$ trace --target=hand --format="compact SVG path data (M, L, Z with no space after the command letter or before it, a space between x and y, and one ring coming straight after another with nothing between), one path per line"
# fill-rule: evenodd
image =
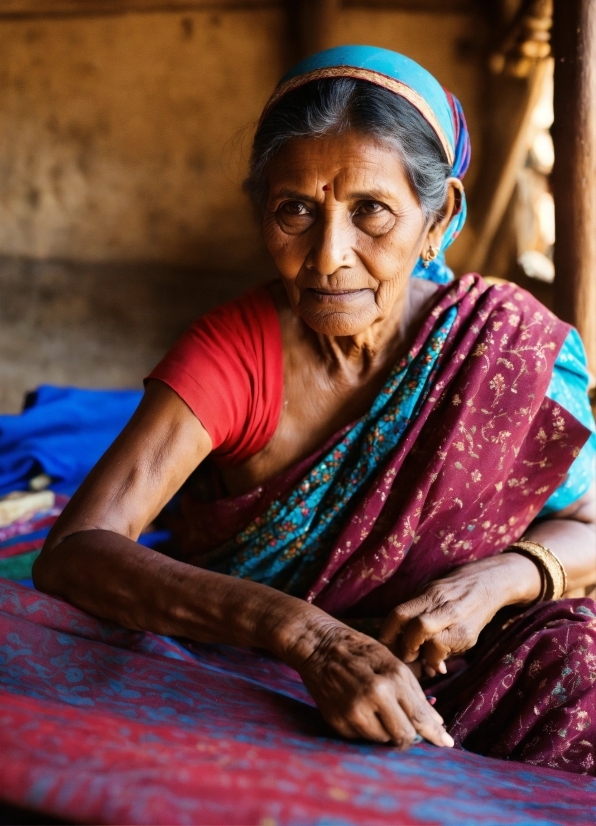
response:
M302 679L325 718L339 733L348 738L361 738L391 744L405 750L416 738L417 734L439 746L453 746L453 740L443 727L443 720L428 702L411 669L398 659L383 645L363 634L338 623L329 627L323 632L313 652L299 668Z
M467 564L453 571L443 578L429 583L417 597L396 607L388 616L381 630L380 641L400 656L404 663L411 663L420 658L428 676L435 676L436 672L446 673L445 660L450 656L463 653L475 645L481 631L503 606L530 599L534 588L539 587L536 568L532 562L515 553L507 553ZM524 591L524 582L529 584Z

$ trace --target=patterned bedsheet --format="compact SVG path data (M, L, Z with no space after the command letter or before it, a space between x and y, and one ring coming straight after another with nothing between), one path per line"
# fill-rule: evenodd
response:
M146 633L134 633L95 619L70 606L5 578L0 585L0 800L81 823L134 824L282 824L339 826L343 824L458 824L574 825L591 826L596 798L596 779L420 745L403 754L389 747L342 741L327 728L295 672L265 653L211 645L192 645ZM0 576L27 581L33 559L64 501L59 500L54 511L0 533Z

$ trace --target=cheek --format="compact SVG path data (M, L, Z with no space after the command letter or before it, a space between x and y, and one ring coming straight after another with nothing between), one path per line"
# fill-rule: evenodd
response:
M281 274L289 276L297 275L305 255L303 248L304 244L300 236L292 236L282 231L274 218L270 219L265 218L263 222L263 237L268 251Z
M282 279L291 306L296 311L300 301L300 292L295 282L301 266L301 261L299 253L296 249L296 239L282 232L274 219L265 218L262 227L265 245Z
M393 230L377 240L375 247L377 266L380 272L398 272L414 264L419 254L419 247L424 229L424 223L419 214L407 214L397 222Z
M417 247L412 246L412 236L402 232L392 232L382 238L366 239L361 248L361 259L377 283L376 302L380 309L388 309L406 285L417 258Z
M282 245L282 235L275 220L268 216L264 216L262 224L262 230L264 242L269 253L274 257L277 255L279 250Z

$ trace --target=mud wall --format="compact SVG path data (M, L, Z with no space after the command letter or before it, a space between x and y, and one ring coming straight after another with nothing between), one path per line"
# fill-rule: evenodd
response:
M43 381L98 386L136 385L155 359L193 316L270 273L255 220L241 189L251 132L262 106L289 61L289 35L283 3L255 6L125 14L0 17L0 411L17 410L24 391ZM337 43L364 42L397 49L422 62L463 101L477 155L468 181L471 186L482 151L480 126L484 83L481 22L471 10L456 13L418 12L348 6L342 13L334 38ZM452 262L459 268L469 241L464 237L453 251Z

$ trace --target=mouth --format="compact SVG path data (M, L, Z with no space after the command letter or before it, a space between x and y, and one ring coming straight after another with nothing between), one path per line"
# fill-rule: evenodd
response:
M324 303L330 303L350 301L358 298L368 292L367 288L346 290L337 290L309 288L305 291L312 295L315 299Z

